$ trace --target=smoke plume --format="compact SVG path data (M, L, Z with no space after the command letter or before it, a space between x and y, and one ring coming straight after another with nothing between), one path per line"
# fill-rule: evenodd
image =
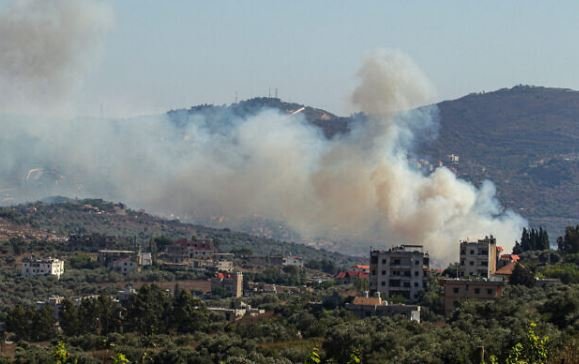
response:
M4 10L0 10L0 95L0 110L7 112L33 114L60 113L67 104L90 62L96 55L102 35L111 25L112 13L103 3L87 0L16 0L8 2Z
M0 16L0 89L11 96L0 101L2 132L0 139L0 196L5 203L36 199L55 194L77 197L97 197L119 201L160 214L172 214L205 222L219 217L232 226L253 217L261 217L285 223L305 239L324 238L347 243L339 247L346 251L363 253L370 242L383 247L401 243L422 243L436 257L444 261L456 260L458 240L492 234L506 247L514 242L525 222L520 216L502 209L496 198L493 184L487 181L479 188L457 178L449 169L442 167L426 174L413 166L412 148L418 139L436 134L436 107L417 107L431 102L434 92L429 81L409 58L400 52L377 51L365 60L358 74L359 84L352 94L352 103L368 117L353 124L351 132L328 139L299 113L289 114L274 110L265 110L244 119L232 114L225 123L217 124L202 112L187 116L186 122L176 123L164 115L123 120L61 119L50 116L14 116L15 111L21 114L36 114L44 108L57 109L70 98L75 81L85 59L110 21L110 14L98 3L86 0L28 0L16 3Z

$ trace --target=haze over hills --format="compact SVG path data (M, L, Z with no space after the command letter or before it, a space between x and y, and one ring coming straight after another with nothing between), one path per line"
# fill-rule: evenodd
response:
M442 102L438 105L440 112L440 124L439 137L430 144L421 148L421 152L431 156L435 160L448 161L448 154L458 154L459 160L456 169L460 176L478 183L484 179L491 179L496 185L499 198L504 205L517 211L527 218L531 224L545 226L551 234L552 239L561 234L566 225L578 223L579 216L579 156L577 148L579 139L579 92L565 89L523 86L518 86L510 89L503 89L493 92L472 94L456 100Z
M429 240L428 233L437 232L439 238L453 236L452 241L467 237L479 217L491 219L477 227L477 234L496 232L500 225L484 225L493 221L494 209L486 210L472 201L481 197L493 205L492 194L482 188L478 191L455 180L450 173L433 172L440 163L479 187L486 178L496 182L500 203L529 219L530 224L547 226L553 240L569 224L574 224L577 210L578 157L574 148L579 134L575 115L579 115L579 92L567 90L520 86L494 92L475 94L412 111L409 119L394 127L413 136L414 146L404 145L402 152L410 154L408 163L397 154L395 145L382 130L379 139L368 133L375 127L364 114L341 117L324 110L271 98L256 98L225 106L202 105L169 112L165 115L99 123L74 122L47 129L41 121L23 124L18 120L7 124L0 148L2 155L2 195L5 204L33 200L53 195L102 198L117 201L165 216L178 216L184 220L219 227L230 227L279 239L308 242L350 253L361 254L374 242L420 242ZM394 180L388 174L404 171L388 189L399 191L412 179L415 184L404 194L410 201L396 201L400 194L385 194L390 204L382 204L380 197L366 193L380 186L372 177L375 170L386 166L375 161L389 155L383 162L398 164L403 168L386 172L384 181ZM460 226L443 231L456 220L453 216L437 217L443 206L451 206L450 211L463 211ZM433 206L439 199L430 197L433 190L447 205ZM422 224L424 206L428 207L428 219ZM411 166L419 165L423 173L414 173ZM62 148L54 149L50 140L58 141ZM302 232L311 233L304 239L299 239ZM467 194L455 199L456 191ZM441 256L449 250L440 246Z
M416 146L416 154L430 162L432 167L441 163L451 168L461 177L478 185L487 178L496 183L498 196L503 205L518 212L528 219L531 225L546 227L551 234L552 240L562 232L565 226L577 223L579 215L579 157L579 92L567 89L526 86L516 86L509 89L471 94L458 99L438 103L439 119L438 136ZM326 111L292 103L288 103L276 98L257 98L226 106L216 106L206 105L168 112L171 119L182 125L194 121L196 115L203 114L215 123L221 125L233 115L244 118L264 108L273 108L288 114L305 108L302 112L308 122L322 129L326 137L331 138L339 134L348 133L354 123L364 121L364 115L341 117ZM452 162L449 155L459 156Z

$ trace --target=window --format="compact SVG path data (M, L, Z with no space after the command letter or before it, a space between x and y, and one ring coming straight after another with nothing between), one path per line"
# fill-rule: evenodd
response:
M471 255L474 255L475 253L474 249L473 251L472 249L470 252Z
M469 262L470 266L474 266L474 261L471 261Z
M408 288L410 287L410 282L404 282L403 285L403 287Z
M372 270L371 273L372 275L376 275L376 271L374 270Z
M480 264L482 266L488 266L488 261L481 261Z
M453 293L458 294L459 293L459 289L460 288L456 287L454 288L453 289Z
M419 263L419 260L416 260L415 263L415 265L419 265L420 261Z
M419 287L419 283L417 282L415 282L414 285L414 287Z
M384 282L383 280L381 283L381 286L385 286L386 284L385 280Z
M480 288L475 288L474 291L474 293L478 295L479 293L480 295Z
M414 274L415 276L419 276L419 271L415 271Z
M393 264L394 265L399 265L400 263L400 259L394 259Z
M383 259L382 262L382 264L386 264L386 259Z
M493 290L489 288L488 290L487 288L487 293L488 295L492 295L493 294Z
M382 275L386 275L386 271L384 269L382 272Z

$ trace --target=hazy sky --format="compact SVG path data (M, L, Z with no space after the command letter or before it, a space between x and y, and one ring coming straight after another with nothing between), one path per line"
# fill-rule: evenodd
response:
M509 87L519 83L574 88L579 90L579 46L579 1L366 1L362 2L330 1L265 1L119 0L110 2L115 14L114 26L107 36L101 57L86 80L77 101L80 113L98 115L102 103L107 117L155 112L202 103L232 103L237 92L240 99L268 95L268 88L278 88L280 98L327 109L339 114L349 113L348 96L354 85L356 71L363 57L375 48L396 48L408 53L437 86L439 99L455 98L471 92Z

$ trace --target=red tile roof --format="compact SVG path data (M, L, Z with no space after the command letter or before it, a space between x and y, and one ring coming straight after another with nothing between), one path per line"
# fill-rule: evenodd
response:
M366 305L371 306L378 305L382 305L382 301L381 298L377 297L365 297L357 296L359 297L355 297L352 303L352 304L357 305Z
M354 269L363 270L369 270L369 265L357 265L353 266Z
M500 260L506 260L513 261L515 262L520 260L520 256L515 254L504 254L500 256Z
M516 264L519 264L515 261L511 261L511 262L499 269L495 272L495 275L512 275L512 273Z
M369 274L367 272L357 271L346 271L344 272L340 272L336 274L335 278L338 279L355 278L364 279L368 279Z

